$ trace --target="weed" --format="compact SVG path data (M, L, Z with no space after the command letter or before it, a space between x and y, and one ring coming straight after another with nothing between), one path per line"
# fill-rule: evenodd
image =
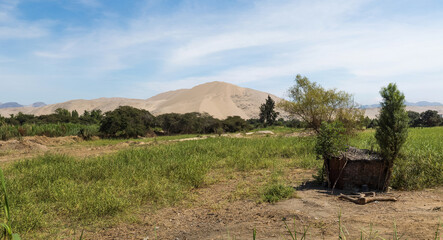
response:
M292 240L296 240L298 239L297 234L296 221L294 217L293 228L293 230L291 230L286 222L287 221L284 221L285 227L287 231L291 237ZM309 229L309 226L304 226L303 229L302 234L300 240L306 240L307 233Z
M3 206L5 219L3 223L0 223L0 225L3 229L3 235L4 239L20 240L21 239L19 235L17 233L13 233L12 226L12 221L9 202L7 193L5 180L2 169L0 169L0 175L1 187L4 198Z
M294 191L293 187L284 185L280 183L271 183L265 187L263 193L263 198L262 196L263 201L271 203L274 203L283 199L286 199L293 195Z

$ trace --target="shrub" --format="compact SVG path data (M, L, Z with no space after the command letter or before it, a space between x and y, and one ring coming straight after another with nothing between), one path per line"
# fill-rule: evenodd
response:
M284 185L280 183L276 183L274 182L264 188L263 197L263 201L271 203L274 203L280 200L289 198L293 195L294 191L293 187Z
M115 138L135 138L139 136L144 136L147 134L151 127L154 127L154 116L145 110L138 109L128 106L122 106L114 110L106 113L101 123L99 131L106 137Z
M313 177L319 182L324 182L325 175L329 186L329 181L327 169L328 169L328 161L332 156L336 156L341 152L346 150L348 142L348 137L346 129L341 122L335 121L331 123L323 122L321 126L316 139L316 143L315 150L318 158L323 160L323 167L318 171L318 175Z

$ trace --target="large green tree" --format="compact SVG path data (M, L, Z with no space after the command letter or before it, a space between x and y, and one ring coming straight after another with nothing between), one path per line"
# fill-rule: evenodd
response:
M432 110L428 110L426 111L421 113L420 116L420 121L423 127L430 127L439 126L443 120L441 116L439 115L437 111Z
M105 112L105 117L102 119L99 131L106 137L117 138L135 138L139 136L145 136L155 124L155 117L146 110L139 109L128 106L122 106L114 110L106 113Z
M263 103L260 107L260 111L259 118L261 123L266 127L266 126L270 126L274 124L279 113L275 111L275 102L268 94L268 98L267 98L265 103Z
M406 110L404 94L399 91L396 84L391 83L386 87L379 91L383 99L381 103L381 108L379 118L379 125L376 130L375 137L378 144L386 166L387 170L384 188L385 191L389 185L389 183L392 173L392 169L394 165L395 161L398 157L401 148L406 141L408 133L408 125L409 119Z
M409 120L409 127L418 127L420 124L420 113L412 111L407 111L408 116Z
M322 122L331 122L335 120L340 120L344 125L346 129L350 130L356 127L364 118L364 110L359 109L357 105L354 103L352 95L345 92L334 89L325 89L316 83L311 81L306 77L302 77L301 75L297 75L295 81L295 85L288 90L291 101L282 101L277 105L290 114L305 121L309 127L319 132Z

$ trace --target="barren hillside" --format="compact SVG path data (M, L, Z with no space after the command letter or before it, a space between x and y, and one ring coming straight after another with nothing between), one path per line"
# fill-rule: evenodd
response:
M81 114L86 110L90 111L96 109L100 109L105 112L126 105L148 110L156 115L173 112L177 113L198 112L206 112L218 118L223 119L228 116L237 115L245 119L258 117L259 107L266 100L268 93L263 92L247 88L243 88L235 85L223 82L210 82L204 84L198 85L190 89L183 89L162 93L145 100L141 99L113 98L102 98L90 100L73 100L61 103L53 104L41 107L25 107L0 109L0 115L7 116L20 112L28 114L41 115L53 113L58 108L68 109L70 111L76 110ZM273 95L269 94L276 102L281 99Z
M38 115L51 114L58 108L68 109L70 111L76 110L81 114L86 110L90 111L96 109L100 109L104 112L112 110L125 105L147 110L156 115L168 113L206 112L215 117L220 119L224 119L228 116L238 115L245 119L254 118L258 117L260 104L264 103L269 94L277 103L281 98L268 93L246 88L223 82L210 82L204 84L198 85L190 89L181 89L162 93L147 99L109 98L102 98L90 100L73 100L61 103L53 104L40 107L21 107L0 109L0 115L5 116L12 114L22 113ZM407 106L407 110L422 112L428 110L436 110L443 115L443 106ZM368 108L365 115L371 118L375 118L379 111L379 108ZM282 110L278 110L283 118L288 116Z

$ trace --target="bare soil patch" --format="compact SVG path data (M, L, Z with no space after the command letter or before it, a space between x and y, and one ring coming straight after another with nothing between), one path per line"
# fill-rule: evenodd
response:
M103 229L97 232L87 234L94 239L251 239L253 228L257 230L257 239L290 239L284 224L284 219L292 227L294 218L299 231L304 226L310 226L308 239L338 239L338 213L342 212L342 221L349 234L349 239L357 239L361 232L368 234L372 223L374 231L378 231L377 235L385 238L392 237L395 223L400 234L404 234L404 239L433 239L438 222L443 216L443 188L409 192L395 191L388 194L399 196L399 202L376 202L365 205L359 205L338 199L338 194L332 195L327 189L315 187L299 187L296 198L278 202L277 204L259 203L249 200L237 200L231 196L238 190L236 186L249 179L239 178L233 180L218 183L195 191L194 199L179 207L170 207L155 211L148 207L137 212L137 223L125 224L116 227ZM313 172L308 170L294 169L294 187L309 178Z

